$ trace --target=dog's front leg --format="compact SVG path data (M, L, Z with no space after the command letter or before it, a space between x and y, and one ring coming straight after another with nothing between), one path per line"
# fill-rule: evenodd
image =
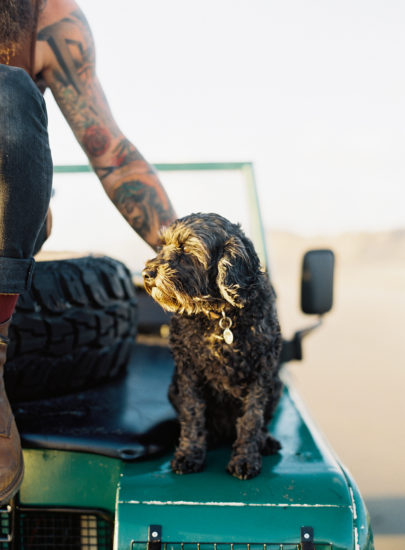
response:
M266 393L260 385L257 384L251 388L243 399L242 404L242 415L236 420L236 428L237 436L233 446L233 450L230 462L228 463L227 470L229 473L240 479L250 479L260 474L262 462L261 451L263 436L262 436L264 424L264 412L263 408L267 397Z
M183 379L183 383L178 385L177 389L178 393L177 397L178 413L180 424L180 436L178 445L171 463L172 470L178 474L192 473L201 471L204 464L206 453L205 403L197 391L197 381Z

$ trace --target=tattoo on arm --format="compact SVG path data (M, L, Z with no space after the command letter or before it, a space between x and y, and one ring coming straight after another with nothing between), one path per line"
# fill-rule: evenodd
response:
M92 36L84 14L79 10L75 10L68 16L40 30L38 34L38 41L46 41L54 56L54 64L44 72L45 81L50 87L57 102L79 141L89 156L99 156L105 153L110 145L111 139L118 136L119 132L110 112L107 102L95 74L95 56Z
M53 54L54 63L43 72L45 80L50 87L58 104L90 160L99 178L113 202L130 224L146 242L155 247L158 245L158 232L162 225L166 225L175 219L175 214L171 204L155 172L138 151L120 132L111 114L106 99L95 75L95 56L92 36L84 15L80 10L75 10L66 17L40 30L38 40L47 42Z
M124 137L113 150L112 163L108 166L98 166L94 168L101 181L105 181L109 187L107 180L111 180L113 190L110 194L114 203L137 233L153 246L157 245L159 229L164 225L171 223L176 217L172 206L155 172L150 164L146 162L142 156L128 140Z
M145 185L144 181L135 179L122 183L116 190L113 197L113 201L136 232L154 247L158 244L158 232L162 225L166 225L172 222L175 217L174 212L166 196L162 199L162 194L165 195L163 189L156 186Z
M101 181L123 167L135 161L141 161L146 162L142 156L129 140L124 137L112 151L112 161L109 166L95 167L96 174L97 174ZM150 167L150 173L154 173Z
M107 129L96 125L90 125L85 131L83 138L83 146L90 156L94 157L98 157L106 153L110 146L111 142L111 136Z
M85 19L79 11L75 11L69 16L53 24L46 27L39 32L37 37L39 41L47 41L54 54L59 65L59 70L55 71L54 75L64 87L72 86L77 94L82 94L86 73L89 69L90 63L94 63L94 50L90 48L85 49L83 43L79 40L73 40L66 37L70 32L74 35L78 26L85 29L86 34L91 34Z

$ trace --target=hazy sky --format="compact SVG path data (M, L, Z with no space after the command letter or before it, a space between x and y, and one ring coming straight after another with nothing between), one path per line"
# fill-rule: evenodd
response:
M308 233L405 227L405 158L405 3L401 0L205 0L201 3L190 0L81 0L80 4L88 17L96 40L98 72L117 121L125 133L151 162L254 161L265 224L270 227ZM49 101L51 138L55 164L85 162L85 158Z

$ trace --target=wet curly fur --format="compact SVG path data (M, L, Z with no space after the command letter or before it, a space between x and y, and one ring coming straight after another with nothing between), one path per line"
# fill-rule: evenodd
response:
M204 464L207 446L229 441L233 442L231 459L227 467L229 473L241 479L250 479L261 472L262 455L276 453L282 446L266 430L279 399L282 386L278 374L278 361L281 348L281 335L275 307L275 296L267 274L260 269L259 260L252 243L238 226L216 214L193 214L176 221L161 233L161 247L156 258L147 262L143 275L146 290L165 309L174 313L171 323L170 341L175 363L175 371L169 393L170 400L178 413L181 428L179 441L171 464L173 471L180 474L201 471ZM229 319L232 323L233 343L226 343L223 337L224 329L230 324Z

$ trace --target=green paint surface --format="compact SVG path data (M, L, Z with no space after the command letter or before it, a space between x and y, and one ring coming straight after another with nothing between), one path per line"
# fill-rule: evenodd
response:
M119 460L91 454L50 450L29 450L24 450L25 474L24 479L20 492L20 502L26 506L49 506L94 508L103 509L114 513L117 487L121 471L122 464Z
M118 492L117 517L119 528L117 535L117 549L136 547L135 541L147 541L149 525L161 524L164 542L269 543L299 543L301 526L313 526L317 543L333 543L333 550L353 550L355 542L352 495L346 477L332 453L320 439L316 431L305 418L305 412L298 409L294 400L286 388L270 431L283 443L283 450L276 455L264 458L262 473L254 480L240 481L227 474L225 468L230 455L230 448L224 448L209 452L203 473L179 476L170 471L170 455L148 462L125 465ZM373 547L362 545L361 550ZM370 531L367 523L363 528Z
M253 480L241 481L227 474L225 468L230 455L230 448L216 449L208 453L206 467L202 473L180 476L173 474L170 469L171 454L151 460L124 463L118 460L91 454L48 450L24 450L26 473L20 495L21 503L26 506L67 506L103 509L115 514L115 550L127 549L142 550L136 541L147 541L149 525L162 525L163 542L262 543L299 543L301 526L313 526L316 543L333 543L333 550L354 550L357 536L359 550L373 550L372 536L364 504L350 475L344 472L334 456L322 440L306 415L286 388L269 431L282 442L283 450L272 457L264 457L262 473Z

